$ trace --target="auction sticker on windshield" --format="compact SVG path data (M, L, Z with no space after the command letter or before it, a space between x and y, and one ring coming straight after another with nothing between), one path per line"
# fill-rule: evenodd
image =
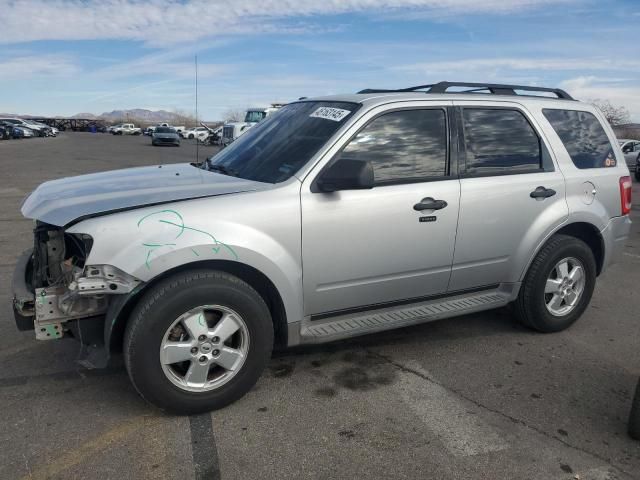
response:
M310 114L310 117L319 118L330 120L334 121L339 122L352 112L348 110L331 107L320 107Z

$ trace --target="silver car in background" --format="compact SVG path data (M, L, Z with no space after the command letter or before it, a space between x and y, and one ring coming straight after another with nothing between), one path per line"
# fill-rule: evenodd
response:
M640 140L623 139L619 139L618 142L623 153L625 158L625 161L630 171L635 174L636 180L640 181Z
M574 100L563 90L535 87L444 82L398 90L365 90L357 94L305 99L284 106L203 164L183 164L127 169L47 182L38 187L22 205L22 215L35 220L34 246L19 259L14 276L14 311L19 329L35 328L36 339L78 338L85 346L84 365L105 366L112 352L122 350L131 380L144 399L171 412L192 413L223 407L244 395L259 378L274 348L326 342L510 305L520 323L543 333L567 329L587 309L598 276L620 257L630 230L631 178L611 128L595 107Z

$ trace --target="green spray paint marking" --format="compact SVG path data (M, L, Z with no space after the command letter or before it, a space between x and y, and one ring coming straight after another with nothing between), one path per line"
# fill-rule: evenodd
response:
M201 326L205 326L205 320L202 313L200 313L198 317L198 322Z
M226 249L237 261L239 257L234 249L230 246L220 241L208 232L184 225L184 220L181 214L174 210L168 209L158 211L150 213L142 217L138 220L137 225L140 228L143 222L150 217L157 215L163 215L174 216L176 221L172 221L164 219L159 219L157 223L162 223L173 226L178 228L178 232L172 240L178 239L186 230L189 230L209 237L214 246L211 248L214 253L218 254L222 248ZM154 251L159 248L177 246L177 243L155 242L142 243L142 245L148 248L145 263L146 268L150 270L151 256ZM200 256L195 249L189 248L196 257Z
M169 221L164 220L160 220L159 222L171 225L178 227L182 229L181 234L184 230L188 230L200 233L207 236L212 240L215 245L220 245L217 247L212 247L212 251L218 253L221 247L225 247L238 261L238 256L233 248L224 243L217 240L214 236L209 233L205 231L182 225L177 224Z

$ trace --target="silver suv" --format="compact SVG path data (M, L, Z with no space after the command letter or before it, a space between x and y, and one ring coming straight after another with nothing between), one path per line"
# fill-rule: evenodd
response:
M45 340L71 336L83 342L85 365L104 366L114 351L122 350L130 379L143 397L163 409L188 414L222 407L244 395L257 382L275 347L320 343L510 305L520 322L543 333L567 329L587 308L598 276L619 256L630 230L631 182L624 157L609 126L595 107L574 100L562 89L446 82L394 91L366 90L357 94L301 100L287 105L203 164L180 164L128 169L42 183L23 203L22 214L35 220L35 246L20 258L14 277L14 310L19 329L35 328L35 338Z

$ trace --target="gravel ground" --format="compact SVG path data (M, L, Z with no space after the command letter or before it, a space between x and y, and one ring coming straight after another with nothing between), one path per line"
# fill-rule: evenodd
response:
M299 348L276 354L256 387L244 398L221 411L189 418L162 415L139 398L119 365L102 371L86 371L75 364L79 346L72 340L36 342L33 333L16 331L10 307L10 280L16 256L31 243L31 224L18 213L21 200L43 180L116 168L195 160L196 146L186 140L180 148L151 147L148 137L117 137L99 134L67 133L56 138L0 142L0 366L0 478L111 479L294 479L382 478L493 479L640 479L640 444L626 436L626 422L633 390L640 373L640 298L636 292L640 281L640 217L637 206L633 212L635 222L622 263L609 269L599 280L591 305L581 320L565 333L538 335L515 324L506 310L491 311L316 347ZM216 151L206 146L200 149L200 158ZM635 198L640 198L640 189L634 185Z

